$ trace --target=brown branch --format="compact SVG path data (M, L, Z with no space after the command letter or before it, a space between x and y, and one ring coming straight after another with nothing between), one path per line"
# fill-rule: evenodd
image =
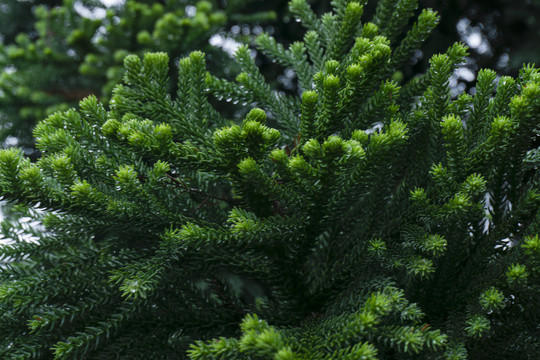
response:
M210 197L207 196L203 202L192 211L194 212L200 209L201 208L209 201Z

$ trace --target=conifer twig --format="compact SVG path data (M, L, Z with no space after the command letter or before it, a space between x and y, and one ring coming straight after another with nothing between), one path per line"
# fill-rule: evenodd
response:
M227 202L229 203L230 199L225 198L213 195L199 189L193 188L188 187L180 178L175 178L169 174L166 174L167 178L173 183L178 186L186 190L182 193L187 192L191 192L206 196L207 198L203 203L202 205L207 202L207 200L211 198L214 199Z

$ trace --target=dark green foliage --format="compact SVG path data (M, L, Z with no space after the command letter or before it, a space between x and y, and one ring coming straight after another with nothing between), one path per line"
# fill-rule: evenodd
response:
M264 54L296 72L300 86L298 96L278 92L264 80L247 45L235 52L240 71L233 80L207 73L205 55L197 50L179 61L177 90L169 90L170 57L163 53L126 56L123 83L115 87L108 110L93 95L83 100L77 109L56 113L39 123L34 132L43 157L33 164L14 148L0 153L0 189L5 197L51 211L39 217L47 229L34 244L19 238L2 249L0 280L0 356L7 359L469 359L503 358L535 359L540 349L540 237L539 151L530 145L540 128L540 70L525 65L518 78L497 77L489 69L480 73L475 94L451 98L448 79L468 52L460 43L431 58L428 72L400 87L389 79L439 21L434 11L423 11L409 32L401 38L416 1L380 1L374 22L361 22L363 2L333 0L333 12L317 18L304 0L292 0L290 9L309 29L302 41L283 47L268 34L259 35L255 44ZM210 96L237 104L239 118L228 119L208 101ZM2 228L7 237L25 225L13 222Z
M2 24L1 28L0 35L5 43L11 43L20 32L28 33L33 30L33 22L28 20L32 12L32 7L41 5L50 6L54 6L61 5L62 0L29 0L27 1L15 1L3 2L0 12L0 24Z

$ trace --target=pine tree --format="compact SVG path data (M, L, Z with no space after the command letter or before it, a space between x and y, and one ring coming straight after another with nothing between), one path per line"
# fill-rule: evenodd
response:
M4 260L0 281L0 357L7 359L366 359L534 359L540 351L540 229L539 150L532 147L540 115L540 71L530 64L523 67L518 78L498 77L491 69L479 72L475 95L450 96L448 80L468 52L462 44L454 44L446 53L432 56L427 72L400 86L389 79L438 24L438 14L424 9L406 32L418 2L414 0L382 0L371 23L360 20L365 1L332 0L333 12L317 17L304 0L291 0L290 9L307 30L302 41L284 47L266 33L255 39L258 51L295 72L299 83L298 97L275 91L261 74L247 45L239 48L235 57L242 70L233 80L215 75L206 70L205 55L197 50L179 61L177 91L169 90L170 57L164 53L126 56L123 83L116 86L108 109L90 95L75 109L55 113L39 123L34 132L42 157L33 164L16 148L0 152L0 190L8 198L49 211L44 215L37 214L47 231L32 243L22 239L0 249ZM214 108L215 99L229 100L237 106L238 118L228 118Z
M171 66L181 57L196 49L205 51L212 60L213 69L228 70L231 63L226 53L208 43L210 37L231 24L273 19L274 14L270 12L242 13L253 0L235 0L221 10L216 1L195 1L191 0L171 1L128 0L121 4L107 8L98 0L86 0L41 1L37 0L4 5L7 9L1 32L4 38L0 46L0 68L3 74L0 78L0 121L2 125L0 140L4 142L9 135L8 145L16 141L30 156L33 151L32 130L36 122L55 112L73 107L84 97L94 93L106 105L110 99L112 88L121 80L123 72L123 59L130 54L142 55L146 52L165 51L170 55ZM91 15L80 14L81 6ZM35 17L35 21L29 21L28 17ZM18 15L10 20L11 15Z

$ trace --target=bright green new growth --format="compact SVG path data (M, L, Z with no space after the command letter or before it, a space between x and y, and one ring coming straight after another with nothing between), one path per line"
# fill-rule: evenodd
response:
M92 96L80 102L80 109L52 115L38 125L34 133L43 156L36 164L25 159L17 149L0 152L0 187L4 196L54 211L42 218L49 232L33 245L21 240L1 249L5 262L0 278L0 356L7 359L179 359L450 359L483 359L498 356L532 359L538 354L540 279L539 152L531 149L540 116L540 71L525 65L517 79L497 78L492 71L480 72L475 94L450 98L448 80L467 52L460 43L432 58L427 73L401 86L388 80L433 29L439 17L432 11L423 11L409 32L401 37L417 1L380 1L373 23L361 23L362 2L333 0L334 12L318 18L303 0L292 0L290 8L309 30L303 40L286 49L265 33L255 43L269 57L295 71L301 89L298 97L277 92L263 79L247 46L239 47L235 57L242 69L233 82L207 73L204 54L196 51L179 62L178 93L168 93L169 58L164 52L126 57L124 83L115 88L109 112ZM225 119L208 102L208 94L240 104L242 119Z

